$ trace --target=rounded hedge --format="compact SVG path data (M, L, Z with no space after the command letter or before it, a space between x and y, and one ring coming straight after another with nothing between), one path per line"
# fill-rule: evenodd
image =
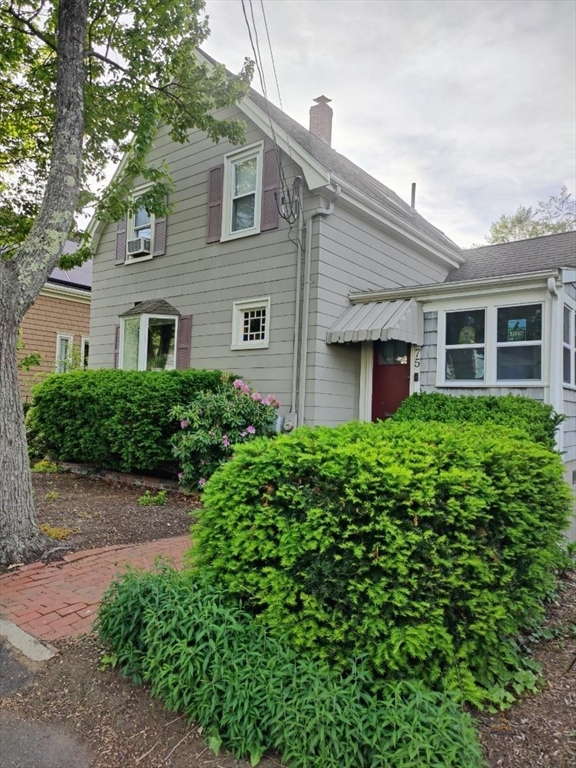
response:
M302 429L273 441L259 441L237 448L235 456L208 481L190 558L193 566L236 596L278 637L287 638L293 646L344 666L354 658L367 657L374 672L386 678L409 674L436 686L445 683L462 691L468 700L479 702L489 690L493 700L503 699L502 686L511 682L517 690L535 683L531 672L519 669L519 651L511 638L543 614L543 601L552 587L562 533L567 524L570 501L559 455L527 439L523 433L496 427L388 422Z
M217 391L230 376L219 371L189 369L180 371L144 372L102 369L72 372L52 375L35 389L33 405L27 416L28 435L31 448L37 455L50 455L59 460L95 464L102 468L126 472L168 469L176 471L178 467L172 453L171 439L178 429L178 424L169 414L173 407L186 404L202 391Z

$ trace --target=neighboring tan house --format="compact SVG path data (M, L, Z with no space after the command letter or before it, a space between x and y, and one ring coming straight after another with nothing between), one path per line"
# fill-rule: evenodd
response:
M91 323L91 367L118 367L141 370L176 367L221 368L246 377L257 388L280 398L286 428L302 423L335 425L352 419L385 418L410 392L437 389L453 393L515 392L539 398L570 415L559 438L568 448L567 469L574 471L576 363L570 361L566 387L562 381L562 359L574 354L575 255L572 235L559 235L537 241L463 251L396 194L330 147L332 111L325 96L314 100L308 131L254 91L237 107L216 112L218 118L241 117L247 124L245 144L238 148L222 140L217 146L200 130L191 131L188 144L174 144L166 127L160 127L150 158L154 164L168 163L173 179L172 214L158 221L143 209L115 226L92 221L89 228L95 249ZM563 345L562 334L565 310L568 341ZM147 187L136 182L134 197Z
M87 367L89 347L90 305L92 278L92 262L90 261L69 271L54 269L33 305L26 314L20 326L20 341L22 346L18 354L19 361L32 353L40 353L40 364L27 370L19 370L19 376L21 395L24 402L31 400L31 389L48 374L65 371L75 366ZM74 250L73 244L67 244L66 253Z

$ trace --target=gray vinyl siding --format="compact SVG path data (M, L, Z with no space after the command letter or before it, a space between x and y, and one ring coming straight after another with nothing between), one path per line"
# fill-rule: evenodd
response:
M191 367L229 370L248 379L262 392L275 394L283 404L283 412L288 412L290 398L295 308L296 246L288 239L288 226L282 219L278 229L221 243L206 244L208 177L209 169L221 163L225 154L235 148L226 141L214 144L201 131L192 131L188 144L180 145L171 141L165 128L159 132L151 158L153 163L168 162L176 190L170 199L175 211L168 217L167 250L165 255L148 261L116 266L114 262L116 227L112 224L104 229L94 261L94 278L91 320L91 344L90 367L107 369L113 365L114 328L119 322L118 316L138 302L156 298L166 299L184 315L193 315ZM269 296L271 300L270 344L268 349L231 351L233 301ZM252 144L265 138L255 126L248 122L245 144ZM285 159L284 171L289 182L299 170ZM245 117L235 109L218 112L217 117Z
M360 218L343 206L336 204L334 214L319 218L314 226L310 329L309 339L306 423L335 425L358 418L360 387L360 345L325 344L326 333L349 305L348 295L352 292L421 284L444 280L449 268L439 266L428 257Z

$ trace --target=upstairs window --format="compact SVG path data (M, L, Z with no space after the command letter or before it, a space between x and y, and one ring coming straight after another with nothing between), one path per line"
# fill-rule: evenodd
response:
M115 264L130 264L142 261L147 261L166 253L167 217L157 217L147 211L143 205L138 205L138 196L146 190L141 188L135 191L136 206L133 212L129 214L117 224L115 258Z

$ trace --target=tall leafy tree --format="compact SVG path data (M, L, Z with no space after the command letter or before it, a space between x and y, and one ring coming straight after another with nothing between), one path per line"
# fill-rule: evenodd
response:
M237 77L229 77L222 66L209 69L195 58L195 51L209 33L202 0L0 0L0 546L0 563L24 560L50 545L36 526L22 408L19 396L16 355L19 324L56 264L68 269L91 255L86 241L73 256L62 256L65 241L75 232L75 213L94 196L88 193L88 182L102 181L108 165L128 152L122 172L95 203L98 218L116 222L130 209L132 181L139 176L152 184L143 202L152 214L163 215L170 211L166 202L171 186L169 167L148 165L147 158L159 124L168 125L174 141L185 142L192 127L204 130L215 142L224 137L236 143L242 140L244 127L238 120L216 120L213 111L234 104L245 94L253 69L248 60Z
M510 215L503 215L490 226L489 234L485 239L490 244L503 243L564 232L576 229L576 202L568 191L567 186L562 186L559 195L552 196L546 201L541 201L534 207L519 206L515 213Z

